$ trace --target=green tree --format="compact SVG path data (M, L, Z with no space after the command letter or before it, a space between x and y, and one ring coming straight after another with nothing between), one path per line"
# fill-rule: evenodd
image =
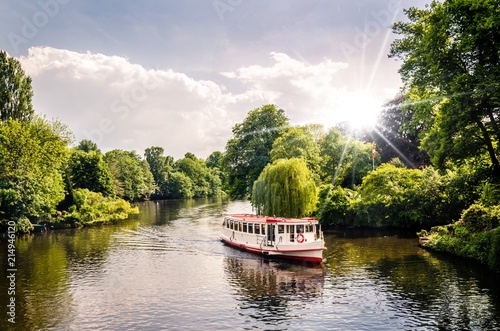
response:
M227 174L227 182L229 194L233 198L241 198L251 193L253 183L257 178L267 164L270 163L270 153L274 142L288 125L288 120L282 109L278 109L273 105L266 105L250 111L244 121L235 125L232 130L233 136L227 143L224 159L224 170Z
M9 119L28 120L33 116L32 98L33 94L31 84L31 78L26 76L19 62L4 51L0 49L0 122L5 121Z
M270 154L272 163L273 162L279 159L301 158L305 160L310 170L314 173L318 173L320 160L319 153L319 147L310 131L304 128L298 127L288 127L274 142Z
M402 37L393 42L389 56L402 59L403 63L399 71L405 84L405 92L413 103L423 104L415 110L412 121L423 121L426 117L433 122L423 134L422 145L429 154L434 165L442 169L447 166L448 161L461 162L470 158L481 158L483 153L488 156L496 176L500 177L500 165L497 155L500 138L500 127L498 122L500 117L499 99L500 95L500 62L500 2L496 0L473 1L467 0L447 0L442 2L434 1L425 9L411 8L405 11L409 21L395 23L392 30Z
M106 153L105 158L114 180L114 186L116 194L121 198L130 201L134 201L148 199L154 190L154 180L146 160L141 160L141 157L134 151L125 151L116 149Z
M273 215L284 217L302 217L310 215L313 211L317 201L317 189L314 181L312 172L308 169L306 162L302 159L293 158L291 159L281 159L265 167L258 179L253 185L252 204L257 210L258 214Z
M99 153L100 155L101 153L101 152L96 143L90 140L81 140L79 144L76 148L78 150L80 150L86 152L94 151Z
M350 225L347 218L350 206L349 194L347 190L339 186L335 186L331 184L321 185L318 196L318 204L316 212L316 217L322 224L329 225L339 225L343 226Z
M216 151L212 153L211 153L207 159L206 162L206 166L209 168L216 168L220 169L222 165L223 156L224 156L222 152L220 151Z
M85 188L91 191L101 193L105 196L113 196L115 193L113 185L113 178L106 162L100 152L92 149L87 152L81 149L73 149L69 158L67 174L68 178L67 180L70 192L74 189L81 188Z
M0 219L11 219L47 217L54 213L58 204L64 197L64 183L62 173L62 168L68 157L67 145L70 143L68 129L59 122L50 122L35 116L31 121L10 120L4 121L0 125Z
M155 187L155 195L161 197L165 197L166 192L161 189L165 187L169 174L171 174L173 170L173 166L174 162L173 157L169 156L164 156L164 148L156 146L151 147L146 149L145 152L145 159L149 165L150 170L154 179Z
M194 185L192 180L188 176L181 172L173 172L166 181L165 186L162 190L165 194L167 198L176 199L186 199L193 198L195 193L193 187Z
M323 138L320 143L320 149L321 167L320 176L323 182L327 182L344 187L354 188L355 185L359 185L366 174L373 168L372 151L372 144L368 143L363 143L353 138L349 135L344 135L336 128L331 128ZM380 157L377 152L375 160L375 164L379 164Z
M421 141L419 137L420 133L426 129L426 123L421 121L413 120L415 109L418 105L411 104L402 94L398 94L396 97L386 103L383 108L378 117L376 135L374 135L374 140L382 163L388 162L396 157L402 160L407 167L415 168L430 164L429 157L426 152L419 149Z
M202 159L197 158L193 153L186 153L185 158L178 160L175 164L175 170L184 174L191 180L195 198L204 197L215 196L220 194L222 185L221 180L218 175L219 173L218 169L214 168L208 168L206 162Z

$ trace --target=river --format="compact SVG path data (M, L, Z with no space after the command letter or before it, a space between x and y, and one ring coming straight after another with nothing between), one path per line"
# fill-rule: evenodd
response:
M218 239L223 213L252 211L249 202L206 200L144 202L139 205L141 214L119 224L84 229L56 230L17 238L15 242L16 257L14 273L7 265L7 238L1 238L0 271L1 330L284 330L500 330L500 287L496 275L466 261L429 252L418 247L416 236L370 231L332 231L325 234L327 248L323 265L314 267L264 259L223 245ZM15 298L14 319L8 315L11 297ZM10 295L9 290L14 285L15 296ZM16 279L8 278L13 272Z

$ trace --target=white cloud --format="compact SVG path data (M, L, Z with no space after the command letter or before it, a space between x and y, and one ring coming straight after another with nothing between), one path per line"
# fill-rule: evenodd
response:
M131 63L127 58L86 52L82 53L48 47L31 47L28 56L19 58L25 71L33 79L34 103L36 111L58 118L69 126L75 134L77 142L83 139L92 139L105 151L116 148L136 151L142 155L145 148L152 146L162 146L167 154L179 158L189 151L200 157L206 157L215 150L223 150L235 123L242 121L250 110L271 102L285 111L292 124L321 123L328 127L340 118L348 98L352 93L343 84L340 73L349 69L347 64L326 59L314 64L292 58L284 53L271 53L272 63L268 66L253 64L222 73L226 78L228 86L222 86L211 80L198 80L171 69L147 69L140 65ZM238 92L233 93L231 88L233 83L238 86Z

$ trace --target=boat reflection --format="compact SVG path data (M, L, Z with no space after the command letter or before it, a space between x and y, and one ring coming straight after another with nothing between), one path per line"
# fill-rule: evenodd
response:
M308 302L312 302L322 297L325 279L325 269L321 266L311 267L261 259L225 257L224 266L228 281L234 289L241 314L268 324L276 325L286 323L293 314L297 306L304 307Z

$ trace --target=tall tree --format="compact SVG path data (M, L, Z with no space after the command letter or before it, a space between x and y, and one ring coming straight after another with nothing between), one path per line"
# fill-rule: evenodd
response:
M27 120L31 119L33 114L32 99L33 94L31 84L31 78L25 75L25 73L20 64L15 58L11 57L4 51L0 49L0 122L10 119Z
M405 11L409 21L395 23L392 30L403 37L391 45L390 57L395 57L403 60L400 72L405 84L405 91L410 97L411 102L425 104L416 110L415 119L432 118L432 124L425 133L421 143L431 156L431 160L438 168L445 168L448 161L462 162L467 159L482 157L483 152L488 156L496 175L500 177L500 164L497 156L500 139L500 62L500 0L473 1L467 0L449 0L441 2L434 1L425 9L411 8Z
M150 170L154 179L155 187L155 195L161 197L165 197L166 193L162 189L165 185L168 179L169 174L171 174L173 170L173 157L169 156L164 156L164 148L156 146L151 147L146 149L144 155L146 160L149 165Z
M270 153L274 142L288 125L288 119L285 115L284 110L278 109L273 105L266 105L250 111L244 121L235 125L232 130L233 137L227 142L223 165L227 175L229 195L233 198L241 198L251 193L253 183L267 164L270 163Z
M305 160L296 158L290 159L281 159L272 164L267 165L253 186L252 200L252 204L257 210L258 214L273 215L284 217L302 217L310 215L314 210L317 200L317 190L312 173L308 168Z

